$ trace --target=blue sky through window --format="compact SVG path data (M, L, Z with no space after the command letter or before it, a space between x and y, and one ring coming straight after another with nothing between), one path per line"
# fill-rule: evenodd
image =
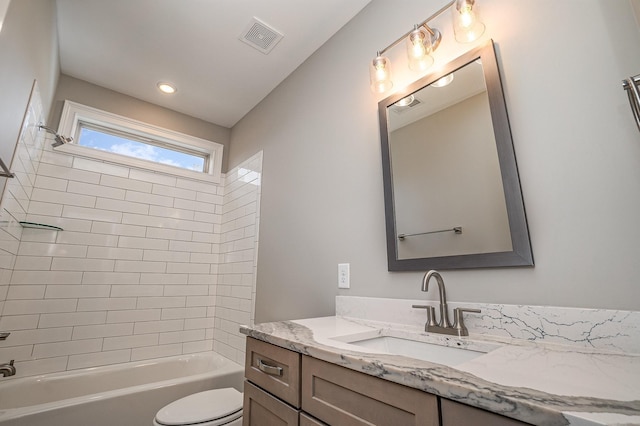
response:
M152 161L158 163L195 171L204 172L205 159L202 157L165 148L105 133L86 127L81 127L78 144L84 146L131 157Z

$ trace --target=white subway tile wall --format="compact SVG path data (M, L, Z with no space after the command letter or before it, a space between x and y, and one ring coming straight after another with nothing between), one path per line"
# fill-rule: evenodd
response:
M258 231L261 191L262 159L262 151L226 175L224 201L221 207L222 219L220 223L219 250L220 260L217 267L217 283L215 299L214 351L243 365L245 352L245 337L239 333L239 325L254 323L258 242ZM198 254L191 254L197 258Z
M244 362L244 340L238 326L253 323L262 153L258 154L227 174L222 185L207 184L54 152L47 143L36 149L30 149L42 132L33 131L30 124L21 140L20 160L30 159L19 182L8 187L1 204L19 219L63 227L64 231L21 229L9 219L0 230L0 330L12 332L9 339L0 342L0 361L14 359L20 376L81 368L210 350L214 350L240 364ZM35 111L27 115L31 123L41 121Z
M38 85L34 82L19 135L13 159L7 158L2 159L14 174L14 178L0 178L0 185L4 186L0 208L0 332L7 328L4 324L11 325L11 329L23 329L33 328L33 318L14 318L3 321L7 297L17 300L43 297L42 286L23 291L15 290L11 292L9 286L12 273L16 264L24 270L28 270L30 265L17 264L16 260L23 229L18 222L26 220L29 205L37 178L36 174L43 150L44 140L44 132L39 130L38 125L43 122L43 107ZM43 265L49 262L46 255L42 255L42 248L38 248L40 252L34 262ZM42 210L46 208L45 203L36 203L33 208ZM0 355L8 354L0 345ZM25 349L18 349L18 352L23 353Z

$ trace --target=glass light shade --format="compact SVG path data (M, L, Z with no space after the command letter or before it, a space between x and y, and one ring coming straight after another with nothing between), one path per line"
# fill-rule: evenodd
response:
M485 24L480 20L475 2L472 0L458 0L452 10L454 32L456 41L463 43L467 43L475 41L485 32Z
M372 61L370 68L370 78L371 90L375 93L383 93L389 90L393 87L393 83L391 79L391 72L389 59L383 56L379 55Z
M407 49L408 61L409 68L415 71L423 71L430 67L434 61L430 54L432 50L431 37L430 35L424 27L419 28L416 26L412 32L407 37L407 41L406 45Z

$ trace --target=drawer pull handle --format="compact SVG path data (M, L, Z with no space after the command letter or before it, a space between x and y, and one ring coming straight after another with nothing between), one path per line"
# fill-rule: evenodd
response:
M258 369L265 373L270 375L281 376L283 371L282 367L273 366L266 364L260 359L258 359Z

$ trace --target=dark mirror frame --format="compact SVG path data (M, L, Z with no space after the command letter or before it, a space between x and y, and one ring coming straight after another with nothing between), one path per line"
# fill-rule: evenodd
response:
M421 271L433 269L457 269L526 266L530 266L534 264L512 138L493 41L491 40L486 45L475 48L452 61L436 73L429 74L409 86L404 90L388 97L378 103L382 153L383 177L387 242L388 271ZM399 100L431 84L440 78L461 68L477 59L481 59L487 90L506 204L512 244L512 251L409 259L398 259L397 238L393 189L393 181L387 120L387 108Z

